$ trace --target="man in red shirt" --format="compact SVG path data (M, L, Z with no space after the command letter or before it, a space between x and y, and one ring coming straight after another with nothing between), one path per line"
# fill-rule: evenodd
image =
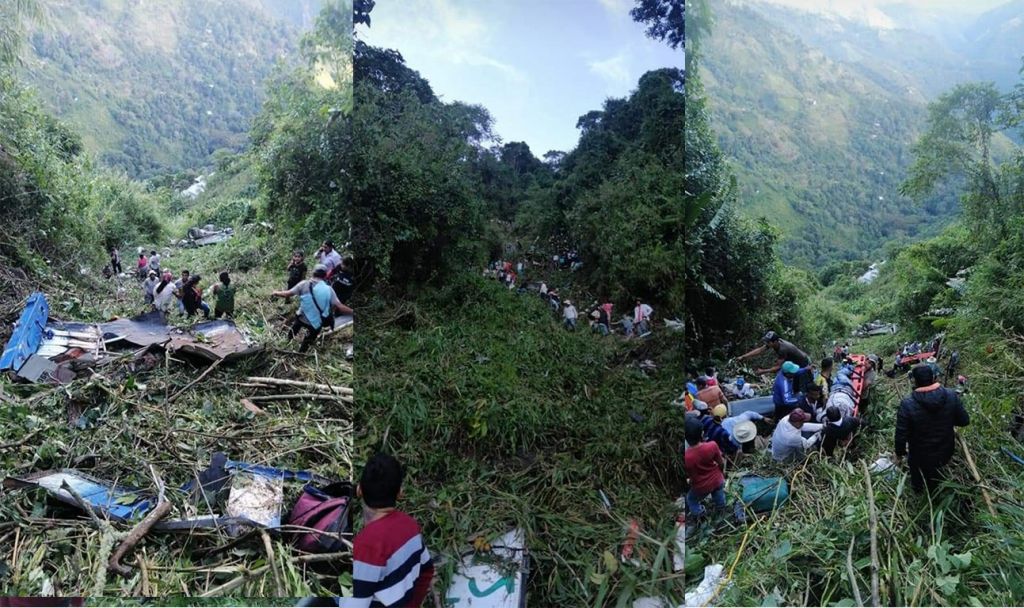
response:
M684 460L686 473L690 481L690 488L686 496L686 503L692 517L699 518L706 512L701 502L710 495L716 509L725 509L726 499L724 489L724 460L719 446L714 442L703 442L703 427L695 420L688 417L685 430L685 438L687 445Z
M404 474L400 463L392 456L378 453L367 462L356 490L363 503L365 524L353 542L353 597L342 599L340 606L352 608L419 608L429 592L434 573L430 555L423 542L419 525L413 518L395 508Z

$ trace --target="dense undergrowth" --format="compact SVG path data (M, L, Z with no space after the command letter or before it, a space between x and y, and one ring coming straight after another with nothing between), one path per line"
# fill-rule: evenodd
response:
M237 289L237 322L267 347L263 353L216 371L172 403L166 400L203 371L192 364L158 358L149 371L106 370L57 390L3 382L2 462L6 474L15 475L62 467L76 467L98 477L142 488L153 488L147 465L155 465L170 489L180 486L208 465L213 451L225 451L231 459L313 471L329 478L348 479L352 474L350 405L306 400L260 403L266 414L256 415L243 408L239 399L253 394L253 388L240 386L248 375L268 376L352 386L352 366L344 361L345 338L336 336L324 340L314 355L294 355L294 346L283 342L283 315L293 307L269 300L269 291L283 284L283 267L272 258L250 259L268 239L253 237L199 250L172 250L163 265L176 271L186 268L209 277L231 269ZM52 505L41 492L11 491L0 498L4 524L0 532L0 588L4 595L101 595L110 596L231 594L236 597L297 596L340 592L339 574L301 562L285 538L274 534L272 560L258 535L226 551L202 554L231 540L222 531L188 534L151 534L135 552L146 568L127 578L97 575L102 535L76 510ZM45 288L56 317L92 321L141 312L141 289L135 279L118 279L104 283L68 283ZM255 570L256 574L234 589L214 590L219 585ZM186 495L170 490L178 515L185 513ZM301 487L294 484L286 488L286 507ZM171 323L183 323L175 314Z
M584 328L574 334L563 329L537 295L512 293L490 280L468 277L429 297L398 305L368 304L369 327L360 327L359 404L356 427L357 461L380 448L395 452L409 469L404 507L422 522L430 550L451 555L466 550L475 535L501 533L509 526L523 527L535 565L529 586L530 602L545 605L583 605L592 601L595 588L590 579L605 549L613 549L623 537L621 517L631 513L650 521L672 516L664 510L678 490L682 467L674 455L681 439L681 428L665 405L676 397L682 374L671 334L643 342L597 337ZM605 514L597 492L602 487L616 504L612 516ZM660 367L648 377L636 364L649 357ZM441 573L441 590L450 576L450 569Z

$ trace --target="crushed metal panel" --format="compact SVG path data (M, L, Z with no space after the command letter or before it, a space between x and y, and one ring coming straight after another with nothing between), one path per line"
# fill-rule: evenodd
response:
M231 360L253 354L261 350L260 346L255 344L230 321L216 320L198 324L189 329L175 329L170 332L170 341L167 348L172 352L196 355L212 361Z
M476 553L470 553L463 556L457 565L446 594L446 605L476 608L524 608L526 600L525 586L529 565L523 529L512 530L493 542L492 553L483 555L479 560Z
M58 368L57 364L42 356L37 354L31 356L21 367L16 374L22 378L34 383L39 381L42 378L51 378Z
M140 347L146 347L156 344L165 344L170 338L170 331L163 313L156 311L128 319L118 319L98 325L106 343L121 341Z
M124 521L134 519L144 514L153 506L151 500L141 495L139 490L117 485L107 481L98 479L72 469L40 472L21 478L9 477L4 480L4 487L10 489L32 487L44 488L54 498L76 507L80 507L72 494L62 487L65 482L77 491L80 496L94 508L113 519Z
M49 315L49 306L44 294L37 292L30 296L11 336L0 358L0 371L7 370L19 370L31 356L36 353L43 338L43 331Z

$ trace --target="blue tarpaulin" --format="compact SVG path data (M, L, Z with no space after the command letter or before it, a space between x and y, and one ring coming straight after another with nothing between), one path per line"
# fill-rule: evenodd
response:
M37 292L30 296L12 335L0 359L0 371L12 370L18 371L31 356L36 353L43 338L43 334L49 315L49 307L44 294Z

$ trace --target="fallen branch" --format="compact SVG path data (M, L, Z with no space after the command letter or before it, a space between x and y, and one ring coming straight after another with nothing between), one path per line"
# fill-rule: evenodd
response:
M272 566L271 570L275 584L276 592L277 597L285 597L285 593L281 583L281 579L278 570L276 562L275 554L270 536L265 530L260 530L261 537L267 554L267 561Z
M859 607L863 606L863 603L859 587L857 583L853 564L852 555L856 536L852 535L850 545L847 554L847 571L856 604Z
M958 438L965 455L969 468L975 480L980 487L983 483L981 476L975 464L966 442L962 434L957 433ZM998 517L991 497L985 488L981 487L982 494L988 508L989 513L994 518Z
M172 503L166 499L164 483L152 465L150 465L150 470L158 489L158 504L150 513L131 530L109 559L108 568L124 576L131 575L132 569L120 563L121 558L135 546L142 538L146 536L154 524L167 515L172 507Z
M333 386L302 381L265 377L249 377L245 379L249 382L262 384L282 386L291 386L312 389L323 392L347 395L351 395L355 393L351 387Z
M877 607L881 606L879 594L879 565L877 549L877 531L878 523L873 490L873 486L870 473L866 462L862 461L862 466L864 473L867 486L869 503L870 539L871 561L871 586L872 606Z
M197 597L214 597L231 591L239 587L252 578L258 577L266 572L271 568L268 564L252 570L246 571L241 575L219 586L209 590Z
M326 395L315 393L301 393L297 394L283 394L263 396L254 396L247 398L251 401L258 402L289 400L295 400L304 399L315 400L338 401L346 403L353 403L353 397L345 395Z
M20 446L26 443L32 439L36 435L40 433L43 429L38 429L33 431L21 439L17 441L4 444L0 444L0 450L4 450Z
M208 375L224 361L222 358L216 361L194 380L167 399L166 403L171 403L179 396L188 390Z

